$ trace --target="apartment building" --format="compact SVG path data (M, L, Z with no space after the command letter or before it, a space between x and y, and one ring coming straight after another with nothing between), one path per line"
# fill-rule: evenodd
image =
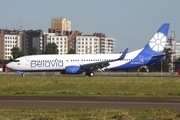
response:
M67 39L68 43L68 51L72 49L75 50L76 48L76 41L75 43L76 39L76 36L82 36L83 34L83 33L76 30L72 31L68 32L70 31L64 31L63 35L68 36L68 41Z
M24 40L22 36L23 36L23 32L15 30L14 31L8 30L4 30L4 55L3 59L8 60L11 58L13 58L11 54L11 49L15 47L17 47L22 51L24 47L23 44L23 40Z
M54 33L63 35L63 32L66 31L71 31L71 21L66 19L67 18L63 18L61 17L59 18L53 18L51 22L51 27L48 32L50 33Z
M44 50L43 47L44 49L44 42L43 38L44 32L41 30L29 30L24 32L26 32L25 40L26 38L26 43L24 43L26 47L26 49L25 53L27 53L24 55L29 55L31 52L33 47L37 48L37 50L38 54L42 54Z
M99 46L100 48L99 43L99 37L93 36L76 36L75 41L76 54L98 54L100 53Z
M113 49L115 46L115 38L107 38L104 33L94 33L93 36L95 36L99 37L100 41L99 43L100 43L99 47L101 48L99 48L101 53L106 54L112 54L113 53Z
M58 47L58 52L59 50L58 54L64 54L68 53L68 41L67 43L68 37L66 36L59 36L54 33L45 33L44 37L45 45L47 45L49 43L53 43L54 42Z
M112 54L113 53L113 49L115 46L115 39L113 38L102 38L101 40L101 44L100 49L102 53L107 54Z
M14 47L18 47L24 54L25 55L29 55L31 52L33 47L36 47L38 50L38 54L41 54L43 51L42 47L43 43L43 34L41 30L34 31L32 30L25 31L13 30L0 30L0 51L0 59L7 60L12 57L11 53L11 49Z

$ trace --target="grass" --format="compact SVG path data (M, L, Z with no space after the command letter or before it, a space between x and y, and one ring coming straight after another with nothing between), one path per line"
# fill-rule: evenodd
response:
M0 88L0 95L3 96L99 96L122 97L133 97L156 98L180 98L180 91L179 87L180 85L180 81L178 77L154 77L150 76L138 77L133 76L123 77L117 77L101 76L89 77L79 76L45 75L29 75L22 77L19 75L1 75L0 78L1 87Z
M121 97L160 98L180 98L180 88L179 90L180 82L179 77L172 75L166 75L159 77L153 77L159 75L146 75L136 74L134 75L130 74L124 75L108 74L103 76L99 74L94 77L84 77L84 75L61 75L47 74L43 75L37 74L29 74L23 78L19 75L8 74L8 75L0 74L0 81L1 85L0 90L0 95L3 96L98 96ZM106 109L84 108L80 109L72 108L61 109L53 108L0 108L0 120L180 120L180 111L175 110L155 109L147 109L143 110L139 109Z
M41 108L17 108L11 109L13 108L9 108L3 109L5 108L0 108L0 119L5 120L176 120L180 119L180 113L177 111L173 111L158 109L159 110L149 109L143 110L133 109L127 110L129 109L95 109L89 108L79 109L71 108L63 109L59 109L53 108L55 109Z

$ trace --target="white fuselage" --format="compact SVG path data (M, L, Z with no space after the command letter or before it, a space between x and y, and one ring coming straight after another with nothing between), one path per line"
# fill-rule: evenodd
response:
M79 66L84 64L88 64L97 62L113 60L114 59L118 59L120 55L121 56L122 52L121 54L88 54L84 55L76 54L55 55L34 55L17 58L18 62L13 62L8 64L7 66L15 70L28 71L50 71L58 71L63 70L68 66ZM108 63L111 64L103 69L109 69L126 64L128 62L132 61L139 53L142 49L138 50L133 52L127 53L126 57L122 60L110 62Z

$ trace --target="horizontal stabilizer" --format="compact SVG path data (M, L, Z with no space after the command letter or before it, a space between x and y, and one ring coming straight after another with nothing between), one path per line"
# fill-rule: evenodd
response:
M156 55L151 58L156 58L160 57L167 56L171 54L174 54L176 52L172 52L168 53L165 53L160 55Z

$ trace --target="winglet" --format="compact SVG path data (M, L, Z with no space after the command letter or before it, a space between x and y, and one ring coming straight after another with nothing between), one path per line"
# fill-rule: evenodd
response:
M126 49L123 53L118 59L119 60L123 60L125 57L128 50L128 48L126 48Z

